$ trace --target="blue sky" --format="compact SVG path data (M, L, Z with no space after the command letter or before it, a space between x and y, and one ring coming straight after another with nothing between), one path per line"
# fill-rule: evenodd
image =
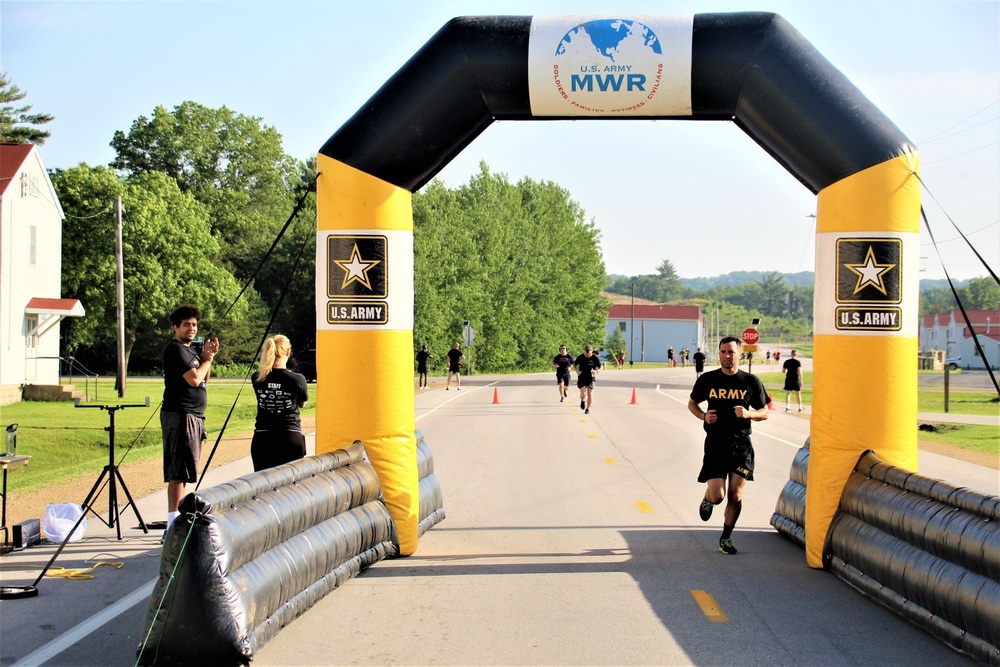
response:
M909 137L921 151L924 202L949 273L959 280L987 274L948 222L950 216L996 272L1000 262L1000 2L859 1L721 2L511 0L315 2L22 2L0 2L0 66L27 95L35 110L56 115L41 156L49 169L111 161L111 136L160 104L170 108L186 100L258 117L282 133L287 153L306 160L451 17L465 15L666 14L771 10L782 15ZM553 181L566 188L599 228L607 271L622 274L652 273L663 258L672 261L682 277L711 276L735 270L813 270L815 197L731 123L683 121L495 123L438 175L451 187L466 183L481 161L515 181L523 177ZM921 249L923 278L944 277L938 258L924 233Z

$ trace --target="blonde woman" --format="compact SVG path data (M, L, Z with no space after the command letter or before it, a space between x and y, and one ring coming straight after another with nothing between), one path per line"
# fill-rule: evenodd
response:
M251 446L251 454L255 472L305 457L305 439L301 429L299 409L304 406L308 398L307 382L304 376L286 369L291 355L291 346L288 338L283 335L275 335L265 341L261 357L259 370L251 378L258 405L255 428Z

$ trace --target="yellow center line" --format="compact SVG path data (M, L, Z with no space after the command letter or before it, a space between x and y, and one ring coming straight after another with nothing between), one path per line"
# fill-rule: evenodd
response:
M704 614L713 622L727 622L728 619L712 596L704 590L692 590L691 593Z
M605 462L610 465L615 465L616 463L617 462L613 459L611 458L607 458L606 457Z
M599 436L596 434L588 434L588 439L597 439Z
M653 513L652 507L647 503L643 501L637 501L636 505L641 513Z

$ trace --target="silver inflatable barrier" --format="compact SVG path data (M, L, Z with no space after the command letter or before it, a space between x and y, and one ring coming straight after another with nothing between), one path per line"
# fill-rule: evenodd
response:
M1000 664L1000 522L1000 497L966 489L885 464L869 449L860 458L845 487L824 548L825 566L852 586L962 652L985 664Z
M181 514L168 531L163 548L159 577L146 614L138 664L247 665L255 653L285 626L329 593L370 565L397 553L392 522L382 501L380 484L359 440L348 447L248 475L184 497L179 508Z
M438 480L434 474L434 462L429 446L425 443L422 431L417 430L417 461L419 485L419 514L418 537L445 518L445 511L443 507L443 497Z
M805 507L806 485L809 456L809 438L807 438L804 445L799 449L794 458L790 469L789 480L785 485L780 494L770 521L771 525L780 533L800 546L804 548L805 544Z

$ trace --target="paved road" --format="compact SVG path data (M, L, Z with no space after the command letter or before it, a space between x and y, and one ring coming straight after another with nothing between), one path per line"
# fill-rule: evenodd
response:
M684 408L693 373L690 369L607 371L600 376L593 412L584 416L576 402L558 403L552 375L466 378L461 391L437 389L417 394L417 422L433 452L448 516L422 538L415 556L381 562L328 596L258 652L253 665L493 665L896 664L919 665L972 664L938 641L861 596L831 574L807 568L802 550L777 534L768 522L796 450L808 434L808 415L776 413L754 428L759 467L734 538L740 554L726 557L716 551L722 517L703 524L696 515L703 488L695 480L701 457L700 425ZM127 538L119 543L110 530L93 520L85 542L70 546L57 564L84 567L89 559L124 562L122 569L99 568L91 581L44 579L37 598L0 602L0 664L133 665L142 618L158 565L157 536L143 537L126 512ZM921 472L970 487L1000 494L996 471L920 452ZM36 547L3 558L4 565L44 564L53 547ZM211 472L212 484L250 471L248 458ZM162 518L163 493L139 501L145 518ZM37 573L1 570L4 582L30 582Z

